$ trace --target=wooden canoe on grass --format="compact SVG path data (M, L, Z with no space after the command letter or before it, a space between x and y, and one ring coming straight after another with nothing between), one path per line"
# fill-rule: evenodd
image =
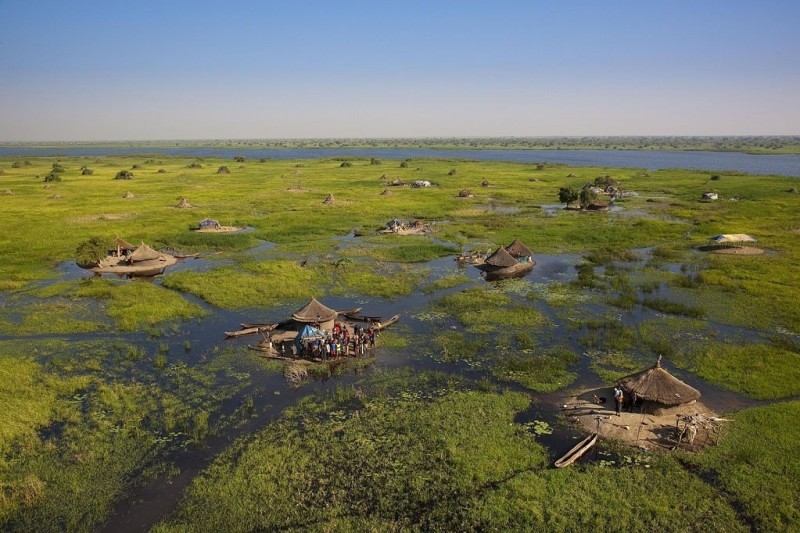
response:
M568 451L565 455L555 462L555 468L561 468L566 467L571 465L578 460L596 444L598 437L598 433L594 433L581 441Z

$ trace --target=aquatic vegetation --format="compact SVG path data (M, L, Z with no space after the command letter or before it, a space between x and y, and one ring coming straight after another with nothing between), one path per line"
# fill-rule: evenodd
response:
M557 346L543 351L528 350L503 354L491 369L492 374L500 379L517 382L530 389L539 392L552 392L560 389L572 383L578 375L568 369L578 360L578 356L568 348Z

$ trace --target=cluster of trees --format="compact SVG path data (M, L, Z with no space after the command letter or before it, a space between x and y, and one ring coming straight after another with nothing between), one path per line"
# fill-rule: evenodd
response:
M577 190L572 187L560 187L558 196L561 203L565 203L567 207L579 200L581 208L586 208L597 200L598 196L593 187L589 186L585 186L579 190Z

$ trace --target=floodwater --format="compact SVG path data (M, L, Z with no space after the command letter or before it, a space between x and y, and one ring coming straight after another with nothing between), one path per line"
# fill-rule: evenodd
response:
M251 374L251 384L224 402L221 415L230 415L250 397L254 402L253 416L237 425L228 425L198 445L180 449L161 459L175 466L178 473L175 477L160 477L134 487L115 506L111 517L101 530L111 532L142 531L165 519L176 507L189 483L237 438L258 431L280 417L283 410L307 395L325 393L357 381L360 377L352 371L325 380L309 381L297 389L288 385L281 374L265 372ZM566 391L544 394L531 392L516 384L498 381L485 369L462 362L443 362L433 359L422 347L413 345L403 349L377 349L374 364L363 372L395 368L407 368L416 371L432 370L488 380L501 387L524 392L533 398L530 408L516 417L519 423L539 421L548 423L553 433L535 436L537 440L549 448L553 458L570 449L581 433L563 421L561 406L568 395ZM223 331L238 330L241 322L275 322L285 319L297 305L230 311L213 308L196 297L186 295L187 299L211 311L207 317L181 323L179 330L157 339L189 365L197 364L200 358L230 346L238 347L245 357L249 355L244 346L256 341L254 337L225 340ZM450 256L427 262L428 282L459 271L470 279L464 285L430 294L418 293L392 300L376 298L331 296L323 299L326 305L340 309L362 307L365 314L382 316L401 315L401 327L410 329L413 338L429 339L435 328L463 329L460 324L450 318L432 323L420 317L433 301L446 294L487 283L475 267L461 265ZM532 272L516 283L544 286L573 280L576 276L575 266L583 260L578 254L542 255L535 256L537 262ZM702 392L705 403L718 412L728 412L757 404L740 395L719 389L692 375L671 367L667 361L664 366ZM586 351L579 343L580 332L571 330L563 318L542 299L532 303L555 323L555 337L580 355ZM583 354L576 365L577 380L569 387L570 391L596 388L606 385L590 370L590 357ZM227 260L211 257L185 260L166 272L184 269L203 271L224 264ZM759 337L756 332L712 324L718 339ZM73 263L65 263L59 266L60 278L45 283L93 276ZM624 325L634 325L653 317L655 312L640 306L622 316ZM248 253L258 254L269 250L273 244L262 242ZM358 242L358 238L348 235L340 239L340 247ZM510 296L531 305L525 298L524 291L511 291ZM651 249L637 250L643 264L650 256ZM141 332L124 339L135 343L144 340ZM185 341L191 342L191 352L184 353ZM680 265L663 265L666 270L680 269ZM602 316L605 306L597 306L597 316ZM162 277L157 276L149 281L160 284ZM75 334L76 340L88 337Z
M315 149L311 148L293 149L275 149L207 147L156 147L150 148L117 146L111 147L91 147L66 145L54 147L10 146L0 146L0 157L19 156L66 156L147 155L166 155L196 157L217 157L230 159L243 154L252 159L264 158L282 160L329 158L338 157L373 157L381 159L416 159L425 158L462 160L499 161L522 163L550 163L574 166L593 166L619 168L639 168L649 170L672 169L691 169L713 171L734 171L752 174L800 177L800 154L784 154L756 155L737 152L640 150L481 150L389 149Z

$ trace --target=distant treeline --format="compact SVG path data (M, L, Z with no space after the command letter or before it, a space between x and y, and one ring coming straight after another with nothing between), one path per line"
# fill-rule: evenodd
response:
M675 150L731 151L753 153L800 153L800 136L583 136L579 137L506 137L396 138L243 139L169 140L134 141L52 142L0 143L0 146L54 147L63 146L110 146L152 148L177 147L211 147L293 149L381 148L396 149L422 148L427 149L558 149L633 150Z

